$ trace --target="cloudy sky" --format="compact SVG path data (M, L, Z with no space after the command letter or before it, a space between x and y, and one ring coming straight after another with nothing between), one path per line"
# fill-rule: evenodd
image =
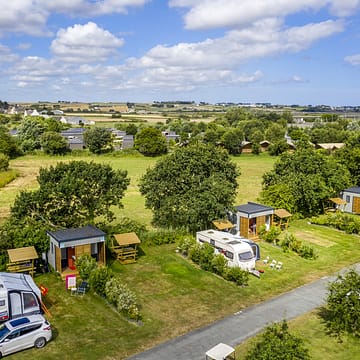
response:
M0 0L0 100L13 101L99 101L136 102L182 100L217 102L270 102L274 104L297 104L360 105L360 0L108 0Z

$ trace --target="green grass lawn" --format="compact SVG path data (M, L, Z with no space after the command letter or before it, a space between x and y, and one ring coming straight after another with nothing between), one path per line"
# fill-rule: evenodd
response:
M260 243L262 258L268 256L284 263L282 271L272 270L259 260L257 268L266 270L261 278L250 277L249 286L241 288L214 275L200 270L175 252L176 244L157 247L149 247L142 245L143 254L136 264L122 265L115 261L108 261L110 265L137 295L140 303L143 325L139 326L127 321L115 311L101 298L90 292L83 297L71 296L65 289L65 283L54 274L39 275L35 277L35 282L43 284L49 288L46 302L52 315L50 319L54 329L54 339L45 349L39 350L32 349L15 355L17 359L33 358L42 359L121 359L166 340L200 327L256 303L333 272L343 267L360 261L360 237L346 234L320 226L308 224L306 220L297 220L290 224L289 231L294 233L300 240L313 245L319 256L317 260L306 260L293 253L285 253L279 248L267 243ZM61 160L92 160L110 164L114 167L128 170L131 182L123 201L125 208L117 211L117 216L126 216L150 225L151 212L144 208L144 200L139 194L137 186L139 179L148 168L154 165L157 159L134 156L83 156L50 157L42 155L28 156L11 161L11 166L19 171L20 176L12 184L0 190L0 211L10 207L19 190L36 188L35 178L40 166L47 166ZM239 178L239 188L235 205L250 201L256 201L261 188L261 175L272 168L275 159L266 155L242 155L233 159L239 166L242 174ZM322 340L325 345L327 339Z
M318 314L317 310L299 317L289 322L289 330L291 333L304 340L305 345L308 349L312 360L355 360L359 358L360 350L360 341L351 336L343 336L341 339L341 343L337 338L328 336L326 325ZM258 338L254 337L246 341L236 348L236 359L239 360L244 359L247 352Z

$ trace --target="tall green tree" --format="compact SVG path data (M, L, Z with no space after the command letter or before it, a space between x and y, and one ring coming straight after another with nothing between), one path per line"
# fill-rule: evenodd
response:
M285 320L280 323L271 325L265 328L265 331L261 334L260 338L245 356L245 360L306 360L310 359L309 351L305 346L304 341L300 338L290 333L288 327L287 323Z
M208 228L214 219L225 216L226 210L231 207L235 198L237 186L237 177L239 173L234 163L230 159L227 151L213 146L201 144L194 144L186 147L177 149L172 153L157 162L155 166L144 174L140 181L140 192L146 198L145 206L153 211L153 223L161 227L178 228L185 228L191 231Z
M348 333L360 339L360 275L353 269L352 269L343 275L338 275L337 279L330 284L328 288L328 294L326 302L326 315L325 319L331 330L335 334L340 335L344 333Z
M165 137L162 134L160 130L153 127L146 127L136 134L134 143L134 147L141 153L146 156L153 156L162 155L167 153L167 146Z
M39 189L35 191L22 191L16 198L11 211L11 218L21 220L28 218L35 219L56 227L72 227L81 226L93 222L96 217L102 216L111 221L113 217L112 206L122 207L121 200L129 183L126 171L114 170L108 165L82 161L72 161L68 163L61 162L48 168L41 168L37 180L39 184Z
M233 128L226 131L223 135L221 141L222 145L227 149L229 153L233 155L237 155L241 153L241 144L244 136L242 131L241 130L237 128Z
M20 152L17 145L15 140L11 135L6 127L2 125L0 125L0 153L4 154L12 158L16 157L19 153Z
M84 133L84 141L86 145L91 153L98 154L104 151L111 149L112 145L112 137L110 129L99 127L88 128Z
M292 202L293 210L305 216L310 216L318 214L322 212L325 204L329 198L338 196L338 193L350 184L350 176L349 171L335 160L332 156L328 156L318 152L304 143L304 147L300 146L293 154L287 153L282 154L271 171L264 174L263 179L263 199L273 199L268 205L276 207L284 203L290 192L293 198ZM286 187L283 198L282 194L276 199L270 194L274 192L274 186L282 184Z
M46 127L43 122L36 118L25 118L19 126L18 129L18 139L20 144L20 148L25 152L40 149L41 145L40 144L40 136L46 131Z
M58 155L65 154L68 150L68 146L67 142L64 137L59 134L60 133L49 131L43 133L40 137L40 144L44 152L48 154L54 155Z

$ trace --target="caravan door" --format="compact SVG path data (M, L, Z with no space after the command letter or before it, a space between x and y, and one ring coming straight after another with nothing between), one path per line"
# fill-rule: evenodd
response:
M16 292L11 292L10 295L10 304L11 314L10 318L13 318L18 317L22 315L22 309L21 294Z

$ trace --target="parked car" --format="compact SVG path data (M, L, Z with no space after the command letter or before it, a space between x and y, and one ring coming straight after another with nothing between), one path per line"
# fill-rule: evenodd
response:
M40 348L44 347L48 341L50 341L52 337L52 332L50 323L41 315L29 315L29 316L17 318L6 322L0 325L0 357L31 347Z

